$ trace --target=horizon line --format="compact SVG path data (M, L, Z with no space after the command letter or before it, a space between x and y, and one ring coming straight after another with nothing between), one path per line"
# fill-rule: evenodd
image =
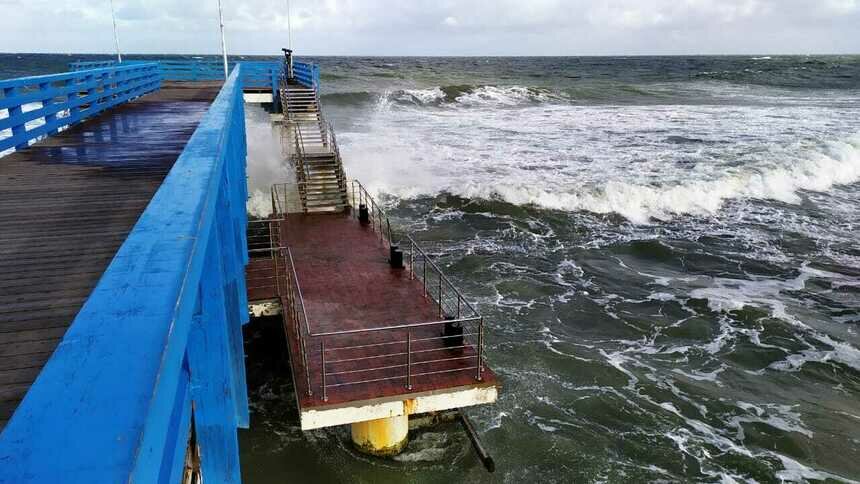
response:
M652 53L622 54L618 53L604 54L565 54L561 55L539 54L517 55L481 54L381 54L294 54L298 57L338 57L419 58L563 58L586 57L735 57L758 56L794 57L817 56L860 56L860 52L852 53L826 52L796 53L779 53L749 52L745 53ZM66 56L81 55L116 56L116 52L8 52L0 50L0 54L7 55L62 55ZM222 53L185 53L121 52L125 56L213 56L220 57ZM243 57L247 56L260 57L282 57L281 53L268 54L228 53L228 57Z

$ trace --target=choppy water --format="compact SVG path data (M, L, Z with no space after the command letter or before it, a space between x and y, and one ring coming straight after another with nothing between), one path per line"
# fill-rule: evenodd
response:
M860 481L860 222L860 57L548 58L533 59L323 58L324 108L335 124L349 174L365 182L384 199L399 226L417 233L489 319L489 361L505 384L498 404L469 411L497 461L497 474L485 474L457 427L443 427L415 434L406 454L397 460L368 459L351 451L344 429L301 433L297 427L292 388L282 360L262 360L278 337L277 328L256 327L248 330L253 429L240 433L246 482L696 482ZM265 115L250 110L251 183L260 187L287 171L277 164L277 139L265 125Z
M497 476L486 476L467 451L408 466L410 479L443 482L460 479L547 482L860 480L860 222L860 57L769 58L403 59L323 59L324 107L334 120L349 171L384 196L399 224L418 233L491 321L490 359L505 385L499 404L472 411L500 466Z

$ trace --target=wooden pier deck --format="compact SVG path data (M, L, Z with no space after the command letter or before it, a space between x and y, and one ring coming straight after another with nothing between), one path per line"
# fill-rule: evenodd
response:
M0 431L40 372L108 265L178 157L220 88L221 82L166 84L161 90L117 107L22 150L0 158Z
M469 389L498 387L497 377L489 368L483 367L481 381L476 379L477 359L475 345L445 345L438 303L425 295L422 280L411 276L409 269L392 269L388 261L388 246L370 226L360 224L349 212L338 214L290 214L279 224L280 243L290 248L307 318L293 325L285 314L285 324L298 403L301 411L348 406L359 406L386 400L407 400L418 395ZM255 284L253 280L274 279L267 259L253 259L247 268L249 301L276 298L275 284ZM289 283L281 265L279 286L283 288ZM326 391L323 392L323 364L326 369ZM321 357L323 338L325 342L326 362Z

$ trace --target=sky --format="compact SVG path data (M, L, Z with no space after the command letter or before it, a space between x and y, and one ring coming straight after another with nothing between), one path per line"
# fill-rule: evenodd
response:
M292 0L293 47L301 55L613 55L730 54L860 54L860 0L462 0ZM1 0L0 52L107 53L114 52L110 0ZM125 53L211 54L220 53L216 0L114 0L121 47ZM288 42L286 0L222 0L228 51L233 54L277 54Z

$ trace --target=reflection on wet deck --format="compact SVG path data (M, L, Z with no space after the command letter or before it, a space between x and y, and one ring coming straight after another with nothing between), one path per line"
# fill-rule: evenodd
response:
M160 91L120 106L20 151L0 158L0 430L4 426L50 356L82 305L180 154L220 87L220 82L204 85L168 85Z

